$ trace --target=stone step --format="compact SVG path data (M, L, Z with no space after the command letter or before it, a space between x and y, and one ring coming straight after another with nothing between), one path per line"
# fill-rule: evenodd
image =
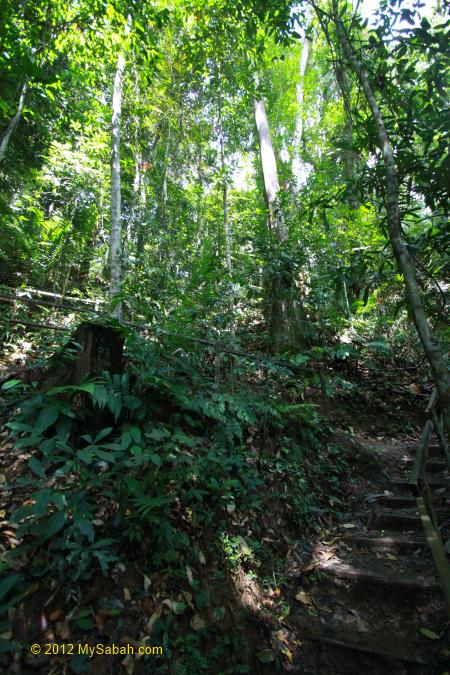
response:
M314 641L346 649L380 656L395 661L401 661L434 667L434 654L445 647L440 640L432 644L414 633L397 635L392 631L359 630L343 622L339 623L335 622L325 623L310 619L298 622L302 634Z
M428 458L433 459L443 458L444 454L442 449L439 444L430 444L428 451ZM413 459L417 452L417 447L411 447L413 448L408 448L407 452Z
M393 475L389 477L389 482L391 487L393 491L397 491L408 494L412 494L412 489L409 480L409 476ZM427 475L427 484L432 488L438 488L445 487L449 484L447 476L437 475L429 477Z
M426 465L426 471L432 474L445 471L447 467L446 462L444 458L440 459L438 458L432 459L428 458ZM408 458L402 462L403 465L406 470L411 470L414 464L415 459L412 457Z
M350 545L352 545L369 548L405 548L410 549L427 548L427 543L424 537L409 535L404 535L398 532L384 533L350 534L344 535L340 538Z
M321 560L317 562L315 569L328 575L343 578L352 579L358 582L370 583L400 588L423 590L430 590L438 587L438 581L434 576L417 574L415 571L403 571L397 568L391 567L377 560L369 562L355 558L351 559L342 560L338 558L333 558L329 560Z
M371 494L366 498L366 502L370 504L374 504L383 506L387 507L400 508L416 508L416 497L409 495L387 495L383 493L379 494Z
M368 515L367 524L369 529L386 530L422 530L422 525L417 512L414 508L414 510L385 510L377 512L372 512Z

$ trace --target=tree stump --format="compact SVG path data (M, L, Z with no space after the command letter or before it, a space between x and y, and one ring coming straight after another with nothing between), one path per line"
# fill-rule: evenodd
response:
M60 352L51 358L48 370L43 379L40 388L46 390L56 386L75 385L79 384L89 376L99 374L106 370L112 373L123 373L123 360L124 338L120 327L108 326L91 322L83 322L77 328L73 336Z

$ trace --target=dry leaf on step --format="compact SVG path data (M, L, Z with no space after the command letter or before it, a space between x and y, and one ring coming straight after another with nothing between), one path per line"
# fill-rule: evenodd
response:
M304 590L300 590L295 596L295 599L305 605L310 607L314 607L314 603Z

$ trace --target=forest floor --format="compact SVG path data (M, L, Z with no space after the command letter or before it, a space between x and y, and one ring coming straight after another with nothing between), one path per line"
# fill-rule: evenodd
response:
M450 669L449 630L434 566L412 498L405 486L420 433L426 398L409 385L410 377L392 372L387 377L367 378L357 375L358 394L344 392L322 403L330 426L322 452L338 447L342 464L335 487L324 498L341 504L331 515L319 505L309 513L309 526L300 529L291 512L297 507L281 496L289 490L289 477L273 464L261 498L266 508L261 512L229 512L230 539L220 542L227 555L217 555L217 534L209 529L192 535L198 546L197 565L188 564L184 572L191 587L182 582L177 566L146 574L147 549L137 542L133 551L122 551L121 560L107 576L99 574L82 586L81 593L71 604L57 585L32 580L10 613L13 627L2 635L16 644L15 652L6 657L7 673L58 675L64 673L169 673L184 674L249 672L263 675L280 672L326 675L395 673L402 674L445 675ZM169 617L175 619L177 636L170 663L163 657L140 658L97 654L91 659L60 653L30 655L29 643L147 645L155 623L165 618L165 630L171 632ZM29 472L26 453L17 453L6 431L0 437L1 550L11 551L18 543L7 515L28 496L17 487L17 479ZM440 460L431 455L428 468L445 541L450 538L450 485ZM207 665L214 654L214 671ZM105 517L100 503L97 518ZM269 449L277 455L277 446Z

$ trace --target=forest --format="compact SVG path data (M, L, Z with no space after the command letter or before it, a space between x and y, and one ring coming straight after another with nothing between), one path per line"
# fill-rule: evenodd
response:
M140 674L201 675L301 673L307 675L450 675L450 395L448 299L450 272L449 200L450 182L449 47L450 5L443 0L0 0L0 671L6 675Z

